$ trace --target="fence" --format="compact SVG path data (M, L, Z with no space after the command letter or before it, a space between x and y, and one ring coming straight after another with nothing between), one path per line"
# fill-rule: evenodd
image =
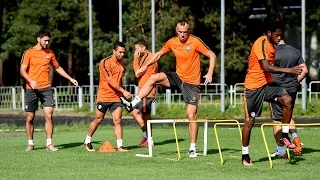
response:
M79 108L90 105L90 99L89 86L87 85L78 87L72 86L60 86L54 87L54 98L56 107L56 110L69 110ZM20 85L15 87L0 87L0 109L11 110L20 109L24 110L24 100L25 94L24 90ZM215 83L211 83L206 86L203 84L200 85L200 97L199 104L207 104L219 106L220 105L221 89L221 84ZM168 104L185 104L181 91L176 90L162 89L161 87L157 87L158 94L157 95L157 103ZM243 98L242 98L244 87L244 83L237 83L234 85L229 85L225 84L225 97L231 107L235 107L238 105L243 103ZM319 103L318 99L320 98L320 81L311 81L308 86L308 95L310 103ZM135 85L124 85L123 87L132 94L137 94L139 88ZM96 99L97 92L98 90L98 86L94 86L94 99ZM297 95L297 103L301 103L301 91Z

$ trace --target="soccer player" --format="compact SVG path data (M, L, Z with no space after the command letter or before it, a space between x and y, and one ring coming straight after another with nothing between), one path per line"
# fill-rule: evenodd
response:
M176 72L162 72L152 75L140 90L138 94L132 102L124 102L127 108L131 109L137 105L141 100L149 95L155 85L161 85L168 88L177 88L181 90L185 103L186 101L187 107L186 114L188 119L193 122L189 122L189 130L190 142L189 157L197 157L196 148L196 144L198 132L198 125L196 121L197 117L197 109L199 97L201 76L200 57L201 53L210 59L210 63L208 71L204 77L205 79L204 84L206 85L212 81L212 77L216 61L216 55L196 36L189 34L189 24L187 19L180 19L176 26L176 31L177 37L174 37L167 41L161 50L155 53L153 57L144 65L140 69L136 71L137 76L141 73L145 72L146 68L159 60L161 56L165 55L172 51L176 57Z
M20 72L23 77L26 81L25 111L26 113L26 132L28 140L28 145L25 151L30 151L35 149L34 144L33 138L34 132L34 122L35 112L38 107L38 101L40 100L42 106L45 119L46 145L46 149L49 151L58 151L58 147L57 149L52 142L53 129L54 127L52 116L54 107L53 92L52 86L49 77L49 68L51 64L59 74L69 80L75 85L78 86L78 82L67 74L62 67L60 67L58 62L53 51L47 47L49 46L51 36L50 32L45 30L40 30L37 35L37 44L29 49L25 50L21 60Z
M95 151L92 145L92 137L98 127L104 119L106 111L109 110L111 114L114 125L114 132L116 139L117 147L119 152L126 152L130 151L123 147L123 131L121 123L122 113L122 105L120 101L120 97L124 96L127 98L132 98L132 96L129 92L122 88L122 78L124 74L124 64L123 57L125 54L125 44L121 42L114 43L113 53L114 54L101 60L99 66L100 75L99 86L96 102L96 106L95 119L91 122L89 126L88 133L84 142L85 147L87 151Z
M255 118L261 116L263 101L272 102L277 102L281 104L283 108L282 111L282 123L289 124L292 116L292 99L284 89L279 86L272 83L272 77L271 73L282 73L301 74L302 69L299 65L291 68L281 68L273 66L275 58L275 46L282 39L283 33L283 25L278 21L273 21L268 25L267 34L258 38L254 43L252 47L251 52L248 58L248 68L244 84L245 87L244 96L245 123L242 130L242 165L251 166L253 165L249 155L249 146L251 131L255 121ZM289 126L287 125L282 126L282 133L281 142L285 144L289 148L295 148L288 138Z
M292 100L292 110L294 107L296 98L299 84L305 77L308 72L308 70L304 60L303 59L299 50L289 45L285 44L284 40L280 40L279 44L276 47L276 53L274 65L281 68L290 68L298 65L302 67L302 73L297 76L293 74L281 73L283 74L272 74L273 80L279 85L286 90L287 93L291 96ZM287 156L285 149L283 145L280 141L281 133L281 126L273 126L273 131L278 147L276 152L270 155L273 157L279 156L282 157ZM296 155L300 155L302 151L301 142L300 138L298 136L297 131L295 126L290 126L290 132L292 136L292 141L295 146L294 153ZM272 119L276 123L281 122L282 116L282 109L280 104L276 103L270 103L270 110ZM291 119L290 124L294 124L295 123L293 119Z
M143 132L143 136L141 141L138 146L144 147L148 146L147 137L152 135L147 135L146 128L147 120L151 120L151 106L154 101L155 101L156 93L156 89L155 85L154 85L150 93L146 97L142 99L137 106L137 109L134 109L131 113L134 118L135 118ZM144 40L138 40L135 44L134 60L133 63L134 72L137 72L138 69L144 65L151 59L152 55L152 54L148 49L148 43ZM138 86L140 90L143 86L152 75L157 73L158 71L158 63L154 63L148 67L144 72L137 74L135 74L138 79Z

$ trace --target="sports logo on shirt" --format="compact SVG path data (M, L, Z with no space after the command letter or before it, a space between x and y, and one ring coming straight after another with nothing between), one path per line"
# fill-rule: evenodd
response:
M46 58L48 61L50 57L49 54L46 54L45 58Z
M191 46L189 45L186 46L186 51L189 52L190 52L191 48Z

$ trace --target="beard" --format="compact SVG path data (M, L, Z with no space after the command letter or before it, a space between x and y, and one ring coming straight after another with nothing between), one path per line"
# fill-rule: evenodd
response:
M47 49L48 47L48 45L46 44L41 44L41 46L43 49Z

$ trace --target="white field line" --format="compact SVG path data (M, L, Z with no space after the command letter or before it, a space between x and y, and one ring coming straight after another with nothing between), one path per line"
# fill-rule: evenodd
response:
M17 129L13 130L7 129L3 129L5 130L0 130L0 132L25 132L25 129ZM45 129L34 129L34 131L42 131Z

